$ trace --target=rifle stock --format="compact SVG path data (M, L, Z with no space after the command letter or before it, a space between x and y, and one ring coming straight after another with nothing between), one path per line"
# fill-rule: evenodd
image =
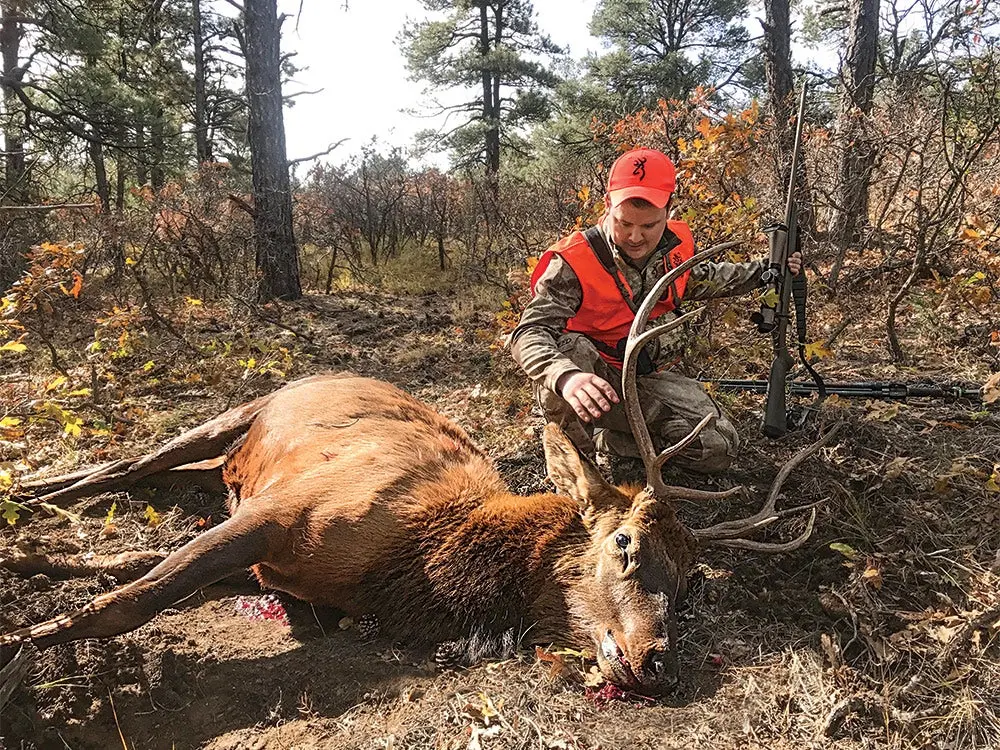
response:
M781 350L776 356L772 363L768 379L767 392L764 420L761 429L764 435L770 438L782 437L787 431L786 400L786 379L793 364L793 360L786 350Z

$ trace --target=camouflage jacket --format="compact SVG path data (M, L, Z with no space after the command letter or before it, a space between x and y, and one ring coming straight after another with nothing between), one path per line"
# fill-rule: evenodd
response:
M576 314L582 302L582 288L574 270L557 255L551 261L537 282L534 296L525 309L511 337L512 353L516 361L534 382L554 391L557 380L565 373L580 370L571 360L560 352L556 342L565 330L568 320ZM760 260L743 263L719 262L704 262L693 267L683 297L683 302L742 295L762 286L761 278L768 261ZM666 231L658 246L641 267L619 252L605 230L605 235L618 267L624 275L637 301L641 300L664 274L663 256L679 242L671 232ZM673 359L680 348L680 331L662 338L650 352L658 367Z

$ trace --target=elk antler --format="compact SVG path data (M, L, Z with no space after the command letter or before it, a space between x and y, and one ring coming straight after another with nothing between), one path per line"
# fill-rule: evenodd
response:
M622 384L624 408L646 470L647 490L653 496L666 499L716 500L729 498L743 490L740 486L721 492L703 491L668 485L662 479L662 468L665 462L691 444L703 430L714 422L715 415L706 415L686 436L657 455L638 397L637 364L639 353L647 342L672 330L699 313L701 309L692 311L645 331L651 311L665 288L691 267L722 250L741 243L729 242L715 246L697 254L672 270L657 282L639 307L629 333L623 361ZM700 543L771 552L791 551L804 544L812 533L817 503L776 511L775 506L782 485L794 468L833 438L840 429L838 424L816 442L796 454L780 470L761 509L753 515L742 519L720 523L705 529L691 530ZM783 517L806 510L811 510L806 530L796 538L782 543L757 542L741 536Z
M701 500L728 498L740 492L740 487L721 492L704 492L666 485L662 477L662 468L666 461L688 446L707 427L715 421L715 415L706 415L689 434L657 455L648 427L643 416L638 396L637 373L637 362L639 354L647 342L674 329L701 312L701 308L676 317L666 323L655 326L648 331L644 331L652 310L666 287L695 265L725 249L742 243L737 241L723 243L696 254L676 267L659 279L640 305L629 332L623 360L622 383L624 408L646 470L647 489L653 496L663 498L680 498Z
M799 464L829 442L839 431L843 423L838 423L818 440L797 453L782 466L771 487L766 501L759 511L753 515L742 519L722 522L704 529L692 529L692 533L701 544L724 546L767 552L782 552L794 550L803 544L811 535L816 515L816 506L820 503L813 503L776 511L775 506L780 491L786 479ZM753 541L740 536L768 525L777 519L806 510L810 510L810 514L806 529L797 537L784 543L770 543Z

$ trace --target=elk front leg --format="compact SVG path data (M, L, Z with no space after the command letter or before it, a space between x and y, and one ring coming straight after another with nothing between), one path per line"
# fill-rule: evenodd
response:
M234 517L206 532L172 554L137 581L100 596L79 610L36 625L21 629L0 637L0 666L9 660L23 641L30 641L40 649L80 639L109 637L132 630L150 620L156 613L206 586L265 559L269 549L282 542L286 530L277 523L248 514Z

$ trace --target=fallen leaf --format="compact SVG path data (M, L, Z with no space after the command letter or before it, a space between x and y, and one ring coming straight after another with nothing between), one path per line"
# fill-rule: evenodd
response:
M54 378L45 385L44 390L46 392L50 392L57 389L68 381L68 377L60 375Z
M896 457L889 462L883 469L883 474L887 480L895 480L906 470L908 463L912 460L908 457Z
M986 491L993 493L1000 493L1000 464L995 464L991 475L985 485Z
M989 377L985 383L982 390L982 400L984 404L988 404L1000 401L1000 371Z
M549 678L554 680L559 678L568 673L570 669L562 655L558 653L550 652L536 645L536 657L541 661L549 665Z
M880 570L878 568L870 566L862 573L862 579L877 590L880 590L882 586L882 578Z
M895 418L900 413L900 404L895 402L890 403L875 401L868 401L866 405L868 412L865 417L866 420L871 421L888 422Z
M858 555L857 551L849 545L842 543L836 542L830 544L829 548L834 551L839 553L849 560L853 560L857 559Z
M810 361L826 359L834 356L834 352L827 346L823 340L805 344L804 351L806 359Z
M584 685L588 688L597 688L601 686L605 683L605 679L597 666L592 666L586 674L584 678Z

